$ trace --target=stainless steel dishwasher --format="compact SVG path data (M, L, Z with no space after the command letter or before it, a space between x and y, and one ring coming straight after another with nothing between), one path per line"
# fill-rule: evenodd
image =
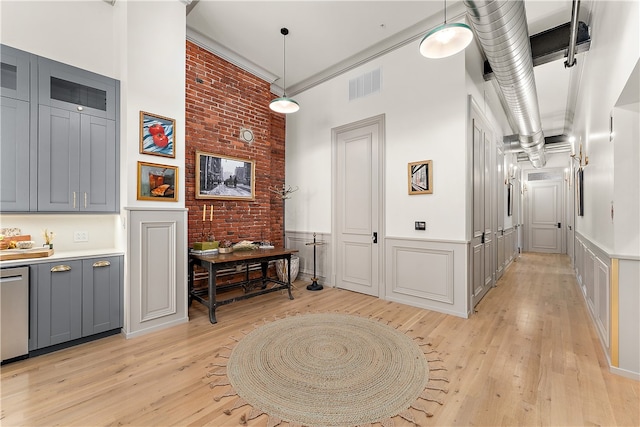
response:
M2 363L28 355L29 323L29 267L17 267L0 269L0 317L1 327L0 346Z

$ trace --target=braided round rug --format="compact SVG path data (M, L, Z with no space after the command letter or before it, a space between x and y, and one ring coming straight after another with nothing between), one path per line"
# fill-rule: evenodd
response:
M328 313L297 315L276 320L258 327L239 340L231 350L225 366L228 382L223 380L211 383L212 387L228 384L233 388L221 397L237 395L239 399L228 413L247 404L252 407L248 420L263 414L269 415L268 426L275 426L287 421L289 425L320 426L359 426L374 423L388 424L391 418L398 415L415 424L411 408L432 416L420 400L443 403L427 394L428 390L447 392L442 388L429 386L429 362L425 356L435 351L424 350L413 338L378 320L345 314ZM433 379L447 381L444 377Z

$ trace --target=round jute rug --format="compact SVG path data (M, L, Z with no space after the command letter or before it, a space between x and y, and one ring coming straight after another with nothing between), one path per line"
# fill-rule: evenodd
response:
M411 407L426 389L429 378L428 362L420 346L409 337L386 324L375 320L351 315L329 313L298 315L277 320L261 326L247 334L233 348L226 365L229 382L239 397L258 410L277 420L283 420L296 425L319 426L355 426L388 420Z

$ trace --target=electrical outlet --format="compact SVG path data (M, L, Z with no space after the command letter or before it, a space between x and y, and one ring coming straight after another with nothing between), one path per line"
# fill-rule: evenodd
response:
M75 231L74 234L74 242L88 242L89 238L88 237L88 232L86 231Z

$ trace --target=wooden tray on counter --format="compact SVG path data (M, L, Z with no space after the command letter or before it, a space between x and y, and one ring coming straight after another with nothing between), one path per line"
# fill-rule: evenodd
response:
M21 249L9 249L0 251L0 261L16 260L23 259L40 258L52 256L55 250L47 248L41 247L43 248Z

